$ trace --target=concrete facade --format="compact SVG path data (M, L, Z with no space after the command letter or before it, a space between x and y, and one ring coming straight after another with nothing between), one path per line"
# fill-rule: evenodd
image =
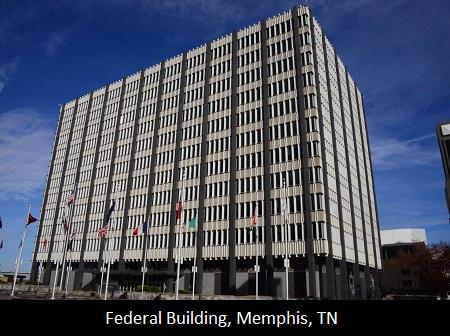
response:
M149 263L149 277L158 282L158 275L170 277L176 269L177 237L176 206L183 170L185 174L186 198L183 217L186 221L198 215L198 231L184 231L182 237L184 285L189 290L193 260L197 257L198 277L196 291L206 294L254 294L255 274L253 270L256 253L260 256L260 294L282 297L285 292L283 258L286 243L290 259L290 290L292 297L365 298L379 296L381 262L378 220L363 96L308 7L301 6L230 34L133 74L61 106L43 205L32 270L34 275L40 262L45 266L44 282L49 283L56 261L62 260L66 233L62 224L64 213L69 217L73 248L67 255L75 272L73 287L80 288L98 281L98 273L107 252L114 261L110 277L124 283L138 283L144 245ZM106 238L98 237L98 233L113 199L116 203ZM285 180L289 210L288 224L284 225L280 203ZM132 230L147 219L149 225L148 236L133 236ZM258 236L250 224L256 207ZM66 199L74 191L76 200L73 206L67 206Z
M444 169L445 179L445 194L448 210L450 215L450 122L443 122L437 125L436 131L439 143L442 160Z

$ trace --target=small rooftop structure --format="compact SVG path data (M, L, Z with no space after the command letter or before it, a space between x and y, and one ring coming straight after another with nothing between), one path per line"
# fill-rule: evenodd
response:
M384 245L407 244L421 242L427 244L427 239L425 229L407 228L403 229L396 229L382 230L380 231L381 237L381 244Z

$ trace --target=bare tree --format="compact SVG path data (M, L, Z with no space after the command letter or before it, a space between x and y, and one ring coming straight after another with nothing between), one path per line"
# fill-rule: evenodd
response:
M401 269L410 269L412 273L416 276L420 282L421 289L429 294L438 295L442 295L450 290L450 248L449 244L445 242L440 243L427 246L419 243L414 245L411 251L407 251L403 250L399 251L393 260Z

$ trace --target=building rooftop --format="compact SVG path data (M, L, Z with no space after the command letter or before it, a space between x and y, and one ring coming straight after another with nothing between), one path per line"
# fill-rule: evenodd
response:
M423 242L427 245L427 239L425 229L407 228L403 229L398 229L380 230L381 238L381 245L388 245L410 243Z

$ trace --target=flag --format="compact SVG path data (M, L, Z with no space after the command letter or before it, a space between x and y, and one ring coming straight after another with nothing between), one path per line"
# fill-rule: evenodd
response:
M197 217L195 216L192 218L191 218L188 224L188 228L191 228L196 229L197 227Z
M137 236L139 234L139 230L140 224L139 226L133 229L133 236Z
M177 205L177 220L180 220L181 222L181 214L183 206L184 200L184 188L183 188L180 193L180 196L179 201Z
M182 203L180 200L177 204L177 220L181 220Z
M32 216L30 212L28 215L27 221L27 225L28 225L37 221L37 219Z
M281 200L281 213L283 217L287 220L288 220L289 216L289 207L288 202L286 197L282 197Z
M73 240L75 237L76 233L74 232L73 232L70 237L70 238L69 242L68 240L67 251L71 251L72 249L72 244Z
M75 196L72 192L67 198L67 205L70 205L74 203L75 200Z
M147 222L144 222L142 225L142 233L146 234L147 232L148 225Z
M143 222L145 223L142 223L137 227L133 229L133 236L136 236L141 234L145 234L147 230L147 222Z
M2 221L0 216L0 230L2 227Z
M115 209L115 200L112 200L112 204L108 211L106 218L107 223L108 222L112 213Z
M68 229L68 225L67 220L64 216L63 221L63 226L65 231L69 230Z
M255 205L254 211L252 219L252 223L251 223L253 227L256 227L257 223L257 219L256 221L257 215L257 205Z
M107 227L105 226L106 227L101 227L98 231L98 236L101 237L105 237L105 236L107 233Z

